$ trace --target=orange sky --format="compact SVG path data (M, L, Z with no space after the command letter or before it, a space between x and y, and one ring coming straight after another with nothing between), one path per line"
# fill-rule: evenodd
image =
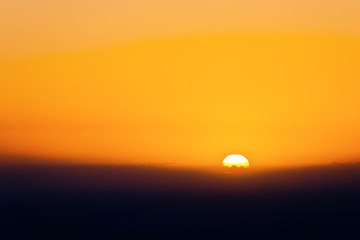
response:
M23 1L0 1L0 152L4 154L14 154L69 159L81 159L76 162L162 164L172 166L212 166L220 163L226 154L239 153L249 157L252 166L284 166L328 163L333 160L347 161L360 156L360 94L360 28L359 1L340 1L216 1L76 1Z

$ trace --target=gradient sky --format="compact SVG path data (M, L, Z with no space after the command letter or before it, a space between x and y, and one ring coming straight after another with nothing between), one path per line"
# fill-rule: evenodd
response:
M236 153L246 155L254 166L272 166L276 167L327 163L331 161L348 161L359 157L360 127L360 2L354 0L250 1L210 0L186 1L75 1L63 0L20 1L0 0L0 153L7 154L40 156L77 162L133 164L165 164L171 166L216 166L227 154Z

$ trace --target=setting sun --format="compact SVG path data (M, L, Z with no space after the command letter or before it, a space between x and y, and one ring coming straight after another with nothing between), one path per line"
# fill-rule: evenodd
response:
M241 167L248 168L249 167L249 163L247 159L243 156L238 154L231 154L233 155L228 155L223 161L222 165L226 167L230 167L234 166L237 167Z
M355 239L359 228L360 198L360 0L69 0L0 0L0 231L1 239L78 239L152 238L161 239L187 238L202 239L258 239L287 238Z

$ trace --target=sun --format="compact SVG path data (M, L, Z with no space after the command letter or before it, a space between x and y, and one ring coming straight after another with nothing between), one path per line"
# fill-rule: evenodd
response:
M249 168L249 163L247 159L243 156L238 154L232 154L230 155L229 155L223 160L222 165L229 168L234 166L236 167L240 167Z

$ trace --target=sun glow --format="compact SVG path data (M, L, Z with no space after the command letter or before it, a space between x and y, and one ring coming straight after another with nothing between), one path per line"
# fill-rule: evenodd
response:
M222 165L229 168L234 166L237 167L242 167L247 168L249 167L249 163L247 159L243 156L238 154L231 154L233 155L229 155L223 160Z

